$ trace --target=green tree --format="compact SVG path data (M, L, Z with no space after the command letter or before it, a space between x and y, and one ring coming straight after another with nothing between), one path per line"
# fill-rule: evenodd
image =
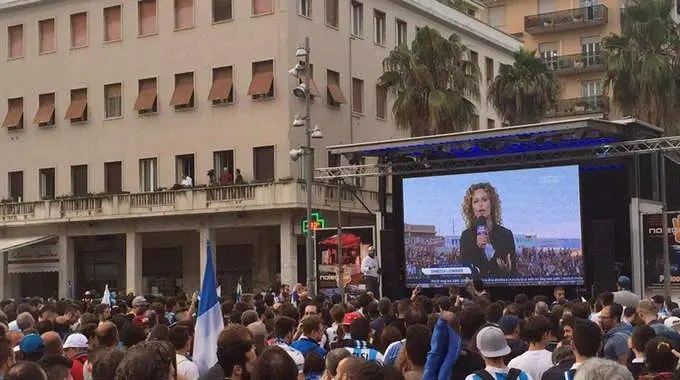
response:
M559 96L559 85L553 72L549 70L543 60L536 56L536 51L529 51L522 49L514 54L514 61L512 65L507 64L501 65L498 76L494 79L489 89L488 99L506 123L513 125L539 122L544 118L545 114L555 103Z
M604 81L606 90L611 89L613 102L625 115L637 118L664 128L667 134L678 133L678 113L680 113L680 82L679 57L680 47L678 35L678 26L670 16L675 10L674 2L667 0L646 0L632 2L625 10L622 21L622 35L610 35L604 39L604 50L607 66L607 73Z
M398 126L416 136L456 132L466 130L476 118L476 108L473 102L479 99L479 70L476 64L466 59L467 49L456 35L452 35L449 39L443 38L439 32L426 26L418 31L411 46L397 46L383 62L384 72L379 80L395 97L392 111Z

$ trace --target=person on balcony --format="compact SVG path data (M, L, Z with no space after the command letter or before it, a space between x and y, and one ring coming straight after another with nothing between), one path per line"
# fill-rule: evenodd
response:
M192 178L188 175L182 180L183 181L179 184L183 187L188 188L193 187L193 182Z
M229 185L233 183L233 176L229 167L224 167L223 172L220 177L219 181L220 185L224 186L225 185Z

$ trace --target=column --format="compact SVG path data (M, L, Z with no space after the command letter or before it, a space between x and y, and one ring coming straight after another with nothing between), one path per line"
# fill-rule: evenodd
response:
M142 267L143 242L141 233L133 232L126 232L126 257L126 292L138 295L142 295L144 290L143 288Z
M73 238L66 235L67 234L61 234L58 239L58 255L59 259L58 292L60 298L71 298L76 296L74 293L75 285L73 281L74 279L74 264L75 266L74 257L75 255Z
M280 256L281 264L281 282L292 286L297 283L297 239L294 233L293 225L289 213L283 213L280 225L280 242L281 252Z
M205 268L207 261L207 241L210 240L212 249L213 270L216 270L216 254L217 244L215 230L211 228L209 224L205 223L200 225L199 232L199 247L200 257L199 261L200 265L199 269L200 273L200 284L202 287L205 270Z
M186 243L182 245L182 262L183 264L182 269L183 289L190 295L196 290L200 289L200 274L201 270L199 261L200 254L200 250L196 243L199 234L193 230Z
M7 290L9 290L7 286L9 277L9 275L7 272L7 257L8 253L2 252L0 255L0 299L7 299Z

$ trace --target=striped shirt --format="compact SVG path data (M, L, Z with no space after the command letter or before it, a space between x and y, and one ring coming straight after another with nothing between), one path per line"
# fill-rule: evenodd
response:
M368 342L361 340L354 340L354 347L346 347L345 349L349 351L353 356L362 358L368 361L376 361L382 364L384 360L383 356L380 352L375 349L368 347Z

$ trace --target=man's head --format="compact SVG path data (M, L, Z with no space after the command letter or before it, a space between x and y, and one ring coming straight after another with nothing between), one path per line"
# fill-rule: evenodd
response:
M24 360L29 361L38 361L43 355L45 348L44 343L41 337L35 334L30 334L23 337L19 345L19 350L21 353Z
M174 325L169 329L168 334L168 338L170 342L173 346L176 351L188 350L189 346L190 336L188 328L184 326L180 325Z
M557 303L560 304L564 303L566 300L566 293L564 287L560 286L556 286L558 287L555 287L553 295Z
M280 316L275 319L274 324L274 334L276 338L284 340L288 342L292 340L294 332L296 328L296 321L289 317L284 316Z
M116 370L116 379L173 379L176 371L176 360L174 351L168 342L152 341L139 343L129 348Z
M79 306L74 303L70 302L69 302L64 305L64 311L63 315L65 318L67 323L72 325L76 323L80 317L80 315L81 311Z
M356 375L358 371L365 361L360 358L351 356L341 360L338 365L336 374L333 380L348 380L355 379Z
M13 346L12 342L6 338L0 338L0 376L4 376L9 368L15 363L15 358Z
M132 304L132 310L133 312L136 316L143 315L146 310L148 307L148 303L145 297L141 296L138 296L133 299Z
M507 336L511 336L518 339L520 330L520 321L518 317L514 315L504 315L499 321L499 326L503 332Z
M603 379L612 380L633 380L633 377L628 369L615 361L601 358L593 358L588 360L580 366L576 372L574 380L599 380Z
M5 380L48 380L46 372L42 368L41 366L34 362L28 361L22 361L24 362L19 362L10 368L10 369L5 377Z
M97 304L94 308L94 313L97 317L99 321L105 321L109 319L110 317L110 310L109 305L105 304Z
M370 323L366 318L358 318L353 321L350 325L350 334L352 339L359 340L368 341L370 337L371 332Z
M241 314L241 323L245 326L249 325L251 323L255 322L259 320L259 316L255 310L247 310Z
M647 300L644 300L639 302L636 308L638 315L639 319L646 324L657 319L658 317L658 310L655 304L651 301Z
M303 319L301 323L303 335L317 342L321 341L323 337L323 327L321 318L317 316L311 316Z
M368 255L372 258L374 258L376 255L376 251L375 247L371 246L368 249Z
M653 328L647 325L639 325L634 328L631 336L628 341L629 348L637 354L644 354L646 346L648 342L655 338L656 334Z
M548 304L542 301L540 301L535 304L534 311L534 315L540 316L544 316L548 315L549 311L549 308Z
M70 369L72 365L71 360L61 355L45 355L37 362L42 366L46 373L49 380L70 380Z
M118 342L118 333L116 325L111 322L103 322L96 328L95 333L97 341L99 347L113 347L117 346Z
M74 333L69 335L64 343L63 348L65 353L68 358L72 359L79 353L86 352L88 349L88 340L86 336L80 333Z
M336 376L339 363L344 359L352 356L348 350L344 348L337 348L330 351L326 356L325 362L326 368L327 373L331 378Z
M407 328L405 347L406 351L407 359L413 367L424 367L430 347L431 335L430 331L425 325L414 325Z
M493 326L488 326L483 328L477 333L476 344L481 355L486 359L492 359L502 357L508 355L511 351L511 350L506 341L504 334L500 328Z
M631 288L631 280L629 277L625 276L619 276L617 283L618 290L630 290Z
M63 349L62 345L61 338L57 332L51 331L44 333L41 337L45 346L44 355L63 355Z
M623 310L622 306L616 303L611 304L613 305L605 306L600 313L600 324L602 328L605 332L615 328L619 326L620 322L621 315L623 314Z
M217 352L218 362L222 368L226 377L233 379L239 379L248 378L253 369L256 358L255 348L252 341L252 334L247 328L241 325L233 324L224 329L218 337Z
M115 378L116 369L125 356L125 351L120 348L106 348L95 351L94 357L90 356L89 360L92 364L92 380L109 380Z
M253 370L253 377L257 379L269 379L296 380L298 377L298 369L296 363L286 351L280 347L276 346L273 346L266 349L260 358L255 362Z
M596 356L600 348L602 339L602 332L599 326L595 323L591 321L582 319L576 319L573 323L573 337L572 335L573 349L578 361L579 358L584 360Z
M48 320L54 322L55 322L57 315L56 309L52 306L50 305L46 305L40 310L39 317L39 321L44 321Z
M17 316L16 320L18 328L22 331L35 327L35 321L32 315L28 312L22 312Z
M319 314L318 306L315 304L309 304L305 306L304 311L303 318L313 316L315 316Z

